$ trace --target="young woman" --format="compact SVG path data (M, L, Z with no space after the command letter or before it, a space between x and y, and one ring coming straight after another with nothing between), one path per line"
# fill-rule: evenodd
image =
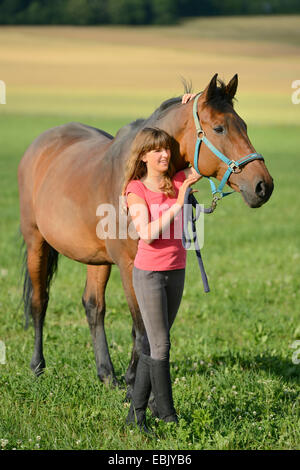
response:
M201 178L192 167L175 173L171 156L171 138L165 131L155 128L144 128L137 135L133 143L125 174L125 180L122 192L127 198L127 205L134 225L139 237L138 250L134 261L133 274L133 284L146 332L142 342L142 352L138 363L130 410L127 419L127 423L136 423L142 431L148 432L145 421L145 414L151 389L154 395L159 417L166 422L179 422L173 404L169 362L170 340L170 329L175 319L180 304L184 286L186 258L186 252L182 244L182 210L186 189ZM182 102L187 102L185 94Z

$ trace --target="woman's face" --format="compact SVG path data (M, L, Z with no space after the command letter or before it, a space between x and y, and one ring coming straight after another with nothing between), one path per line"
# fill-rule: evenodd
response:
M167 171L168 169L171 156L171 152L170 149L167 149L164 148L160 149L155 149L150 151L143 155L142 160L146 163L148 171L149 169L163 173Z

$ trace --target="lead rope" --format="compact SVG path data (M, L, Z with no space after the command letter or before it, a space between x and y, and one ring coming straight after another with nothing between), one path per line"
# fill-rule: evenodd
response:
M183 214L183 226L182 243L184 248L187 249L190 247L192 240L194 243L195 249L203 283L204 291L206 293L210 292L210 290L201 254L199 246L196 228L195 224L201 212L207 213L207 214L211 213L215 210L217 202L217 198L213 198L212 204L210 208L202 208L195 197L191 192L192 188L188 187L186 191L184 199ZM192 235L192 239L189 234L188 227L190 222L192 226ZM194 215L193 208L195 208L195 213Z

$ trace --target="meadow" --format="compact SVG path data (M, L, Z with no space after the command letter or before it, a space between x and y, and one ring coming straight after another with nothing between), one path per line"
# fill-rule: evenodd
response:
M0 365L0 444L3 449L270 449L300 449L299 405L300 347L291 348L300 338L299 307L300 245L298 178L300 171L299 130L300 106L292 103L292 82L300 77L300 17L196 19L175 27L122 28L102 27L0 27L0 79L5 81L7 89L6 104L0 106L0 340L6 344L6 362ZM211 289L210 294L204 294L195 254L189 250L184 294L180 310L172 330L171 368L175 404L180 418L178 427L158 422L148 414L149 422L158 437L150 439L124 426L128 408L124 377L131 354L131 320L117 266L113 267L106 294L106 330L112 359L122 387L115 389L104 386L97 378L91 338L81 301L85 280L85 266L61 256L58 272L52 286L44 333L44 345L47 368L43 376L35 379L29 367L33 346L33 328L25 331L21 300L22 291L17 176L17 166L25 150L35 137L48 128L70 121L78 121L104 129L113 134L123 125L141 116L147 116L165 99L182 94L181 75L193 82L194 92L203 89L216 71L227 81L237 72L240 80L236 108L247 123L249 136L257 151L263 154L275 184L274 192L267 204L259 209L249 209L237 193L220 203L215 213L205 218L205 240L202 253ZM206 204L210 203L209 184L199 181L197 199Z

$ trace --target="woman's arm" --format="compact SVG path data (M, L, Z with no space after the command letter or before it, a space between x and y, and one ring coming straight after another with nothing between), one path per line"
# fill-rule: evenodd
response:
M180 204L176 203L173 205L166 211L157 219L149 223L148 208L145 200L133 193L129 193L127 197L127 201L131 217L136 230L140 238L146 243L150 244L156 239L158 239L159 235L167 228L179 212L181 211L182 207Z
M154 240L158 239L159 235L168 227L181 210L184 204L184 196L187 188L196 182L200 178L190 175L182 184L179 190L176 203L174 204L157 219L149 223L148 208L144 199L133 193L129 193L127 197L127 201L131 217L136 230L141 239L146 243L151 244Z

